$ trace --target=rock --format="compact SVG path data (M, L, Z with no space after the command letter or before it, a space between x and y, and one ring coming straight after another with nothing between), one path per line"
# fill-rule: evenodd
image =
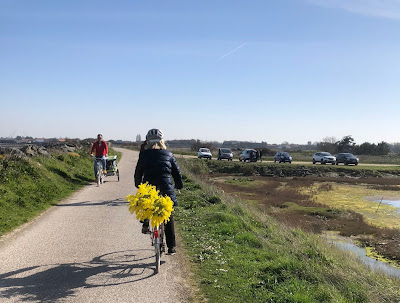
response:
M50 157L50 155L46 148L42 146L40 146L40 148L39 146L37 150L38 154L39 154L46 157Z
M69 150L69 152L73 152L76 151L77 147L75 145L69 144L65 144L65 145Z
M272 177L276 176L272 173L267 173L265 174L264 175L264 176L268 177Z
M326 173L326 176L331 178L335 178L339 177L339 174L335 172L330 172Z
M76 147L66 144L65 144L61 146L60 149L62 151L67 153L70 152L74 152L76 149Z
M31 157L37 156L37 153L34 148L30 145L25 145L27 146L22 147L22 149L21 149L24 154L30 157Z
M19 148L15 147L9 147L4 149L4 154L8 154L8 155L17 157L25 159L27 157Z

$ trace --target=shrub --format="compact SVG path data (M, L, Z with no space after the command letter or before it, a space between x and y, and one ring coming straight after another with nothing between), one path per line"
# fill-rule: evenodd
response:
M217 204L221 203L221 198L217 196L213 196L209 198L208 197L207 201L212 204Z
M239 244L243 244L253 248L260 248L262 247L262 243L261 242L257 237L257 236L252 233L248 232L245 233L241 234L240 234L235 237L234 241Z
M334 188L333 187L332 185L328 183L323 183L325 184L321 184L318 188L319 191L330 191Z
M246 166L242 166L241 171L244 176L249 176L253 175L254 171L254 167L252 165L248 165Z

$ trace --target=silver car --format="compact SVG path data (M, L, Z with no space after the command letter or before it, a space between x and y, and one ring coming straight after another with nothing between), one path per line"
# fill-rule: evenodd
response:
M327 152L318 152L313 155L313 159L312 161L314 165L317 162L321 162L319 163L324 164L331 163L333 166L336 162L336 157Z
M198 152L198 158L200 159L204 158L212 160L210 159L212 159L212 155L209 149L207 148L200 148Z
M243 161L245 162L247 161L252 162L256 162L257 160L256 156L257 152L256 150L252 149L246 149L242 151L242 152L239 156L239 161Z
M217 159L219 160L226 159L229 161L232 161L233 157L233 154L231 150L227 148L220 148L218 151L218 155Z

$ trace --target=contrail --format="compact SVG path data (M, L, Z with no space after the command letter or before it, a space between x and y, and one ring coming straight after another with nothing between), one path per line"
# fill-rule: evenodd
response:
M224 55L217 60L217 62L224 58L225 57L233 53L248 43L246 42L244 43L233 50Z

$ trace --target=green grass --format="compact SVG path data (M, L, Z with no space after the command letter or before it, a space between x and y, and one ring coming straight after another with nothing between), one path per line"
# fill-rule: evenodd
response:
M198 180L184 177L185 188L178 197L180 206L176 208L175 218L199 284L202 295L210 302L399 302L400 281L372 273L349 256L335 249L315 236L296 229L290 229L278 223L270 217L254 211L243 201L238 201L219 192ZM187 175L185 163L179 163Z
M32 158L27 160L14 157L5 157L0 159L0 236L31 219L49 207L72 193L94 179L93 166L93 161L89 156L89 151L81 151L77 153L64 153L54 154L48 158L40 156ZM119 154L111 149L110 154Z
M236 178L234 177L226 180L225 183L229 184L238 185L249 187L256 187L260 182L251 178L243 177Z

